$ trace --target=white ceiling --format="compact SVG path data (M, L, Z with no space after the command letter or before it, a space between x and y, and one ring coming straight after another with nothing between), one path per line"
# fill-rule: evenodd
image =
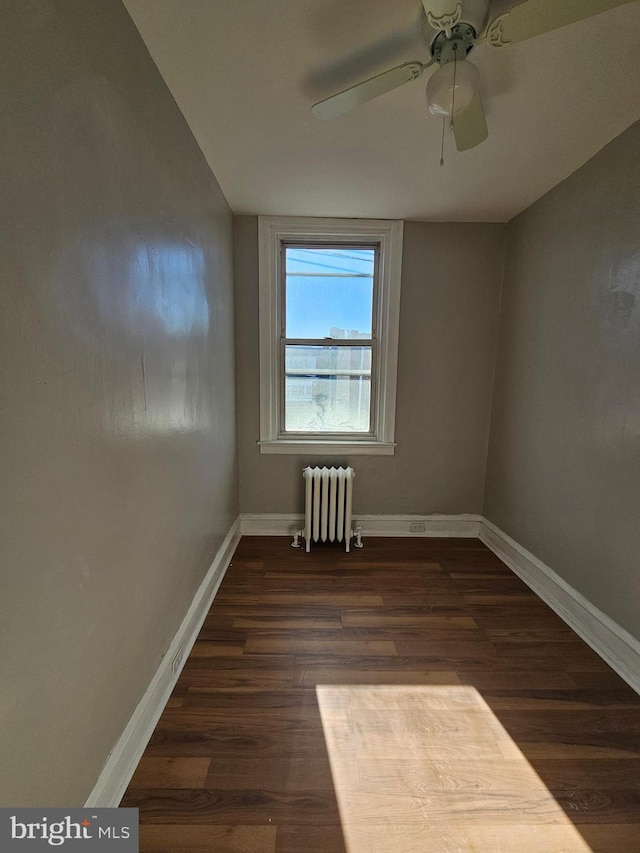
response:
M490 138L474 150L458 154L448 132L445 166L439 166L442 123L427 113L424 92L427 75L328 123L312 117L311 104L360 80L407 60L428 58L419 36L420 0L123 0L235 213L394 218L449 221L506 221L544 194L640 117L640 1L505 49L478 46L470 56L480 71ZM513 4L513 0L495 0L494 11Z

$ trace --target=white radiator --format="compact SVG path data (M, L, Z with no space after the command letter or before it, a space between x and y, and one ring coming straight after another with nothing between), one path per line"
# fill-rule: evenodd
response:
M305 479L305 528L294 535L293 547L300 547L298 540L300 536L304 537L306 552L310 551L311 541L318 542L345 542L346 552L350 551L351 538L356 537L355 547L362 547L360 529L352 530L352 493L354 472L351 467L343 468L309 467L302 472Z

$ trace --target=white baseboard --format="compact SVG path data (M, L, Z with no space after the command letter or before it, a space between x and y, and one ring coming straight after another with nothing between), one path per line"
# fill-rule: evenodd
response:
M547 604L611 667L636 691L640 694L640 642L601 611L539 559L488 520L483 519L479 538L486 545Z
M362 528L362 536L415 537L478 538L482 516L470 514L449 515L439 514L430 515L361 515L354 517L354 523Z
M353 525L361 527L361 536L418 537L454 537L475 538L479 536L482 518L478 515L467 514L453 515L434 515L357 515L353 517ZM304 514L241 514L241 534L246 535L291 535L302 528L304 523Z
M121 800L140 759L150 739L195 641L226 571L240 538L240 518L231 527L198 590L181 624L148 687L121 735L118 739L94 787L85 804L86 807L117 807ZM172 661L182 645L183 649L181 665L176 672L172 673Z

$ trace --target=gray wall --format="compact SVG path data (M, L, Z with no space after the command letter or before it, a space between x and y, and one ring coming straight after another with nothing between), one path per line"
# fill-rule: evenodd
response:
M606 147L587 164L509 224L502 314L488 465L485 515L568 581L587 598L635 636L640 637L640 263L640 125L636 124Z
M259 435L259 353L257 217L241 216L235 218L236 321L241 511L246 513L303 512L302 468L311 461L352 464L355 469L354 512L379 514L474 513L482 511L485 467L503 259L504 226L488 224L440 224L405 222L401 306L395 457L335 457L260 455L257 442Z
M2 3L0 162L4 170L0 198L0 329L2 474L0 480L1 569L0 622L0 805L80 805L89 793L110 750L134 710L238 510L235 417L232 281L232 218L224 198L124 8L112 0L17 0Z

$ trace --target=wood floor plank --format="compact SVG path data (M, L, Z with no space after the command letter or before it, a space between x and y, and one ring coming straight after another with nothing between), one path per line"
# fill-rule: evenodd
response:
M509 632L518 631L524 629L540 630L544 632L553 631L566 631L568 626L556 617L552 610L538 600L537 603L518 602L486 603L466 604L463 613L477 620L484 617L481 628L488 633L496 634L501 630Z
M431 587L428 592L414 590L414 591L399 592L385 591L382 596L382 602L385 608L405 607L409 606L425 608L425 613L434 603L434 597L450 596L458 598L460 594L456 588L453 581L447 581L446 585L442 583L440 589L436 590ZM461 611L456 615L464 615Z
M394 563L390 565L385 565L380 562L373 562L365 566L361 564L355 568L351 569L343 565L325 565L318 569L298 567L297 571L287 570L272 570L265 573L265 577L280 579L304 579L308 577L313 577L319 580L333 580L346 578L368 580L375 579L409 582L428 583L428 578L447 575L438 563Z
M208 774L210 762L210 758L158 757L143 756L130 783L130 788L198 788L203 786Z
M304 790L308 791L334 793L333 780L326 750L322 748L314 752L309 751L293 752L289 750L284 754L272 756L250 756L228 755L216 756L211 760L208 774L200 787L218 789L261 789L291 793ZM354 762L354 772L358 771Z
M342 827L340 823L329 824L323 823L318 825L280 825L277 831L276 848L275 853L347 853ZM372 846L371 851L376 850Z
M595 667L595 671L608 671L608 666L595 652L585 647L583 642L556 642L540 640L527 642L521 641L514 642L498 640L494 638L491 643L500 655L506 657L550 657L561 658L560 662L564 668L576 668L569 665L588 663Z
M318 654L327 656L344 654L348 655L397 656L396 646L392 640L374 640L365 638L359 639L348 638L340 639L304 639L297 636L291 637L258 637L247 640L246 649L247 654Z
M392 662L394 669L405 672L422 671L434 672L441 671L456 671L460 666L464 666L466 672L510 672L529 673L533 671L545 672L549 663L542 658L538 660L501 657L495 654L488 654L479 649L477 656L472 656L472 651L465 654L439 654L435 651L430 655L429 643L425 641L425 646L420 655L395 656ZM379 670L389 670L390 661L388 656L359 655L313 655L306 654L296 656L296 672L302 669L325 668L366 669L370 671L374 679L380 677Z
M482 630L501 628L517 629L528 628L542 628L561 629L565 627L565 623L549 609L543 609L533 610L529 608L523 609L516 614L501 608L503 614L507 612L508 616L495 613L485 615L479 614L473 614L477 624Z
M202 658L238 656L243 655L245 648L244 642L231 642L227 643L221 642L211 641L207 639L199 639L192 648L191 653L191 659Z
M254 594L247 594L240 592L227 593L220 591L220 604L230 603L243 604L247 603L271 605L294 605L317 604L320 595L316 593L302 592ZM362 606L367 607L383 605L382 595L376 594L342 593L328 592L321 595L322 599L327 605L340 607L345 606Z
M640 697L625 685L619 689L597 689L531 690L527 689L519 690L483 690L483 698L496 713L507 710L521 711L532 710L577 710L595 708L604 708L612 710L634 707L640 714Z
M310 710L318 714L318 701L315 689L280 689L264 690L254 688L236 692L224 691L205 693L190 692L184 695L181 700L185 708L199 707L209 709L214 713L219 710L224 710L228 712L235 712L244 716L248 712L256 712L270 718L274 710L288 710L299 711L304 714ZM348 698L340 699L340 707L348 706Z
M486 640L466 642L462 640L439 640L435 641L428 637L424 637L420 640L397 639L395 643L398 655L404 657L440 657L448 659L454 658L460 660L461 667L465 658L487 658L492 659L499 658L498 652L492 643Z
M374 627L346 626L341 630L340 637L345 638L350 637L355 639L365 637L380 639L419 641L427 642L432 641L474 641L480 643L487 643L487 638L484 632L477 628L467 627L449 623L444 623L432 625L406 624L393 625L391 622Z
M531 741L517 740L517 747L531 764L543 759L597 760L608 759L638 759L638 751L636 747L626 748L625 744L581 742L557 737L549 741L538 739Z
M636 708L625 708L612 713L602 709L574 710L569 712L560 710L503 711L500 715L501 724L515 737L531 740L534 735L540 733L546 737L551 733L557 736L585 736L597 737L601 734L606 735L614 735L636 741L640 750L640 714Z
M311 731L304 731L297 728L293 731L266 732L258 727L250 731L245 728L222 728L207 732L182 729L167 729L157 730L150 741L145 754L149 756L171 756L178 754L188 757L208 757L225 755L246 756L280 756L290 751L316 752L324 750L326 741L321 727L317 726Z
M511 688L515 690L522 688L553 689L566 688L570 689L576 687L576 680L567 672L551 669L547 664L547 668L531 669L519 672L490 672L474 670L458 670L457 674L461 683L475 686L479 690L498 688Z
M364 609L347 609L343 610L342 623L345 628L369 628L388 627L395 628L408 626L425 629L450 629L455 630L464 629L477 630L477 626L473 618L460 615L451 616L430 614L427 606L423 606L408 608L385 608L383 612Z
M612 688L617 689L626 687L626 685L618 675L609 669L595 672L591 671L581 671L567 668L567 672L571 672L572 677L577 686L591 689Z
M184 822L193 825L267 825L271 823L276 826L285 823L297 825L318 824L324 822L338 824L340 819L334 793L326 794L304 790L291 794L263 790L189 789L156 789L144 793L137 791L126 795L122 806L135 805L140 811L140 823L171 824Z
M635 779L634 789L640 788L640 759L542 759L530 764L517 759L507 760L459 760L441 761L428 765L414 758L402 761L395 758L379 759L368 758L357 760L360 790L398 795L408 793L419 796L435 791L466 792L472 796L478 791L499 793L511 790L525 795L530 788L539 784L536 775L547 789L621 790Z
M140 809L142 853L378 853L628 853L637 847L640 818L640 698L478 540L372 538L363 550L348 554L334 547L314 548L310 554L292 550L288 538L243 537L190 656L122 802Z
M481 593L474 593L464 592L463 596L466 604L473 605L497 605L501 606L522 605L530 605L540 607L541 603L539 598L533 592L525 592L521 590L511 593L507 593L503 591L500 593L487 592Z
M302 666L296 669L294 680L295 685L301 687L312 687L324 684L364 684L379 683L403 685L408 684L439 685L448 685L461 683L455 671L435 671L422 669L411 671L388 668L373 672L369 669L356 669L332 668L328 665L316 667L306 667Z
M437 833L452 825L462 826L481 822L484 814L492 814L499 824L519 826L523 823L534 825L552 825L558 823L562 812L553 794L541 788L533 793L530 789L525 797L513 792L504 792L498 800L490 794L477 793L471 801L467 793L441 793L418 797L409 795L396 798L393 804L392 819L387 822L393 824L423 826L427 821ZM341 798L342 810L348 825L365 826L380 820L381 816L389 813L389 796L379 793L357 793L346 791ZM612 806L605 810L610 815L618 811ZM590 813L585 807L585 816Z
M471 851L475 853L591 853L591 849L577 830L569 826L541 826L524 823L517 827L486 824L445 827L432 825L426 818L423 825L399 825L374 822L367 826L351 826L346 833L350 851L392 851L396 853L442 853L446 851Z
M292 630L303 630L307 631L324 630L339 630L342 625L340 618L322 617L297 617L275 616L234 617L233 626L238 628Z
M331 605L323 604L321 599L317 600L315 604L291 605L282 604L274 605L241 603L232 605L219 603L218 598L216 598L205 621L205 626L210 619L216 620L222 617L258 617L262 619L270 617L279 618L325 619L330 618L339 623L341 618L342 608Z
M493 642L508 643L514 644L519 643L531 644L544 643L567 643L572 645L576 643L576 634L567 626L556 628L500 628L484 627L485 635Z
M165 824L157 825L143 822L140 827L140 853L193 853L263 853L276 853L276 827L271 825L262 826L216 825L187 825L183 823L172 825Z

